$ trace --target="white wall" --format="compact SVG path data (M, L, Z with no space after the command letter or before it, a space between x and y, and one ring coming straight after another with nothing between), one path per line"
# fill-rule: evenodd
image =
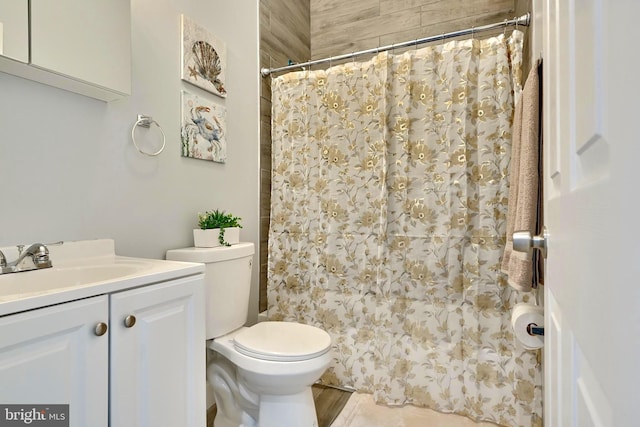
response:
M219 207L243 218L242 240L259 244L259 69L258 0L225 1L221 0L131 0L132 24L132 95L121 101L107 103L5 74L0 74L0 247L23 243L110 238L115 239L117 254L162 259L167 249L193 245L192 230L197 224L197 212ZM227 43L227 98L223 100L180 80L180 13L185 13ZM180 94L183 88L226 106L228 158L225 164L180 157ZM130 132L138 114L150 115L163 127L167 141L165 151L155 159L138 154L131 141ZM253 277L251 321L257 317L258 271L255 267ZM158 131L153 127L149 130L137 130L136 135ZM87 51L87 56L101 54Z

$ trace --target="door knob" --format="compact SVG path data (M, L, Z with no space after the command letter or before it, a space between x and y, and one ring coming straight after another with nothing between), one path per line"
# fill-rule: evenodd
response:
M534 249L540 250L543 257L546 258L547 254L547 247L548 233L545 226L542 236L532 236L529 231L517 231L513 233L513 249L519 252L530 253Z

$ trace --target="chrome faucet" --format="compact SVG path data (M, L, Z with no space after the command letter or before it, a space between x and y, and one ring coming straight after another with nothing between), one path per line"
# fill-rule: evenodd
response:
M36 268L46 268L51 267L51 262L49 258L49 251L45 244L39 243L34 243L24 250L20 250L19 257L13 262L8 264L7 266L18 266L25 258L30 257L33 263Z
M2 265L0 259L0 274L26 271L52 267L51 261L49 257L49 251L46 245L39 243L35 243L23 250L24 245L18 245L19 255L15 261L8 263ZM31 263L25 262L25 259L30 259Z

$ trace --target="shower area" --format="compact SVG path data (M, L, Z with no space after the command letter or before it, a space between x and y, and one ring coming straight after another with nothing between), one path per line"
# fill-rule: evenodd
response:
M260 309L271 319L313 324L331 334L335 361L322 378L322 384L371 393L376 403L392 406L412 405L512 427L541 427L542 401L540 355L516 345L509 321L512 307L533 297L532 293L516 291L507 285L500 266L504 246L509 187L509 164L513 112L528 70L527 28L506 28L333 62L261 79L261 186ZM530 11L526 0L399 1L267 0L260 2L261 67L271 68L349 53L508 20Z

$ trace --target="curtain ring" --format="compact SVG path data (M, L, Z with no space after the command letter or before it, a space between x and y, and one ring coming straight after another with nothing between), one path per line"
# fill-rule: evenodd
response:
M164 133L162 129L158 123L150 116L138 115L138 118L132 128L131 134L134 145L138 151L142 154L153 157L158 155L164 150L166 143L166 138ZM150 124L155 124L161 132L162 136L162 145L159 150L153 153L146 152L139 147L135 139L135 130L137 126L148 128L152 125Z
M472 37L470 38L474 39L475 35L474 33L475 29L474 25L473 27L472 25L471 31L471 35Z
M506 18L504 21L504 23L503 36L507 35L506 34L507 25L508 21Z

